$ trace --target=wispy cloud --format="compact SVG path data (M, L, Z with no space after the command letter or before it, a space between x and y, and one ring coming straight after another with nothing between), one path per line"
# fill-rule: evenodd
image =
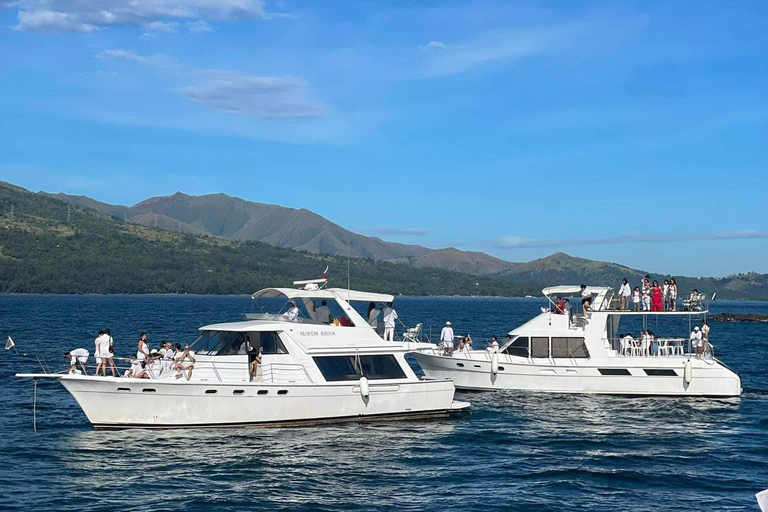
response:
M429 235L432 231L431 228L421 227L397 227L393 226L391 227L359 228L358 231L371 235L378 236L395 236L400 235L420 237Z
M534 27L511 27L507 29L485 32L473 38L455 43L449 43L433 39L419 48L423 52L424 62L424 77L429 78L447 76L464 72L486 63L519 59L556 50L571 44L574 39L591 30L588 25L575 23Z
M149 31L160 30L167 31L174 23L202 21L223 21L250 18L271 19L291 16L286 13L268 12L262 0L143 0L139 1L107 0L18 0L14 2L4 2L5 7L18 9L16 31L62 32L87 32L117 26L136 26L147 27ZM199 31L200 25L190 26L191 31ZM154 24L155 28L149 27Z
M546 248L576 246L607 245L620 245L640 243L651 243L664 244L682 242L746 239L768 239L768 230L759 230L748 229L735 231L714 233L651 234L632 234L608 237L582 238L535 239L512 236L502 237L492 241L491 245L498 249Z
M321 117L329 110L326 105L309 99L308 85L302 79L292 76L255 76L241 71L189 68L168 57L160 55L144 56L126 49L113 49L101 52L97 57L107 59L138 63L149 67L161 76L168 77L177 82L186 82L178 85L176 90L190 100L219 112L268 119L292 119Z
M319 117L325 114L327 107L321 103L312 101L307 98L307 85L301 80L292 76L254 76L234 71L209 71L197 84L183 87L180 90L185 96L195 102L224 113L245 115L261 118L296 118Z

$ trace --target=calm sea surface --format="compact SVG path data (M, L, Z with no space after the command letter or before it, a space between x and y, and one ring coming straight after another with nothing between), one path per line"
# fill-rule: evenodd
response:
M67 511L140 510L236 511L250 509L289 510L557 510L707 511L757 510L754 493L768 486L768 324L713 324L711 337L718 357L741 376L744 393L739 400L593 397L502 393L456 394L473 405L473 413L445 420L341 425L309 428L94 432L71 396L57 383L43 382L38 387L38 434L32 431L32 382L12 378L15 371L36 371L35 365L8 352L0 354L0 378L3 386L0 425L0 509ZM249 297L167 296L0 296L0 336L12 335L21 350L44 354L58 366L64 366L63 350L84 347L92 351L96 330L111 327L119 356L133 351L138 331L148 331L152 340L191 341L199 325L236 319L251 306ZM501 335L537 314L542 299L398 298L397 310L409 326L421 321L436 328L449 319L459 333L471 332L479 347L491 334ZM712 311L768 313L768 303L722 302L713 304ZM624 330L639 331L639 325L628 324Z

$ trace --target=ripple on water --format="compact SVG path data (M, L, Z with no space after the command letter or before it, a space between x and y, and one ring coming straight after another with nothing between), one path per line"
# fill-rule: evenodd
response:
M458 399L472 402L473 412L446 420L333 425L314 428L96 432L91 430L74 400L56 383L39 384L38 435L31 432L32 385L12 378L13 371L34 371L35 363L0 356L0 376L3 380L0 456L0 489L6 507L22 510L39 509L65 511L138 510L237 511L249 509L282 510L410 510L631 511L755 510L754 493L768 486L768 416L768 379L755 353L766 352L768 328L733 324L713 326L719 356L742 377L745 395L733 400L602 397L514 393L458 393ZM0 296L0 334L10 333L20 345L40 343L52 354L92 343L92 331L110 325L119 346L128 351L138 330L148 330L153 338L183 342L193 337L199 325L238 318L241 308L249 306L247 297L54 297ZM509 299L398 299L401 317L440 326L449 315L459 331L470 331L476 340L502 333L536 314L538 301ZM739 308L768 312L768 305L757 303L721 303L717 307L740 312ZM486 320L489 309L498 312L490 325Z

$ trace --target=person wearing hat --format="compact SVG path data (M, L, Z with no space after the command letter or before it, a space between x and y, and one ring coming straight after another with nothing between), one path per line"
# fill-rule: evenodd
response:
M450 321L447 321L441 332L440 340L444 350L444 355L452 356L454 349L454 332L451 325L452 325Z
M299 314L299 309L293 301L289 301L289 307L287 311L282 315L283 319L294 322L297 321Z
M695 326L693 331L690 336L691 344L695 351L697 359L699 358L703 352L704 347L703 344L703 337L701 332L698 326Z

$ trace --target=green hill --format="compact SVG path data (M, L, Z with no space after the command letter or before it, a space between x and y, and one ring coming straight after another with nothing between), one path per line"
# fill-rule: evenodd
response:
M41 293L251 293L263 287L290 285L292 280L318 277L326 265L330 266L330 286L346 286L347 258L316 254L275 247L262 242L242 241L150 228L128 222L87 207L69 204L46 195L34 194L17 187L1 185L0 193L0 292ZM353 286L367 290L403 294L451 294L516 295L536 292L536 286L502 282L439 269L426 269L374 260L354 258L349 261Z

